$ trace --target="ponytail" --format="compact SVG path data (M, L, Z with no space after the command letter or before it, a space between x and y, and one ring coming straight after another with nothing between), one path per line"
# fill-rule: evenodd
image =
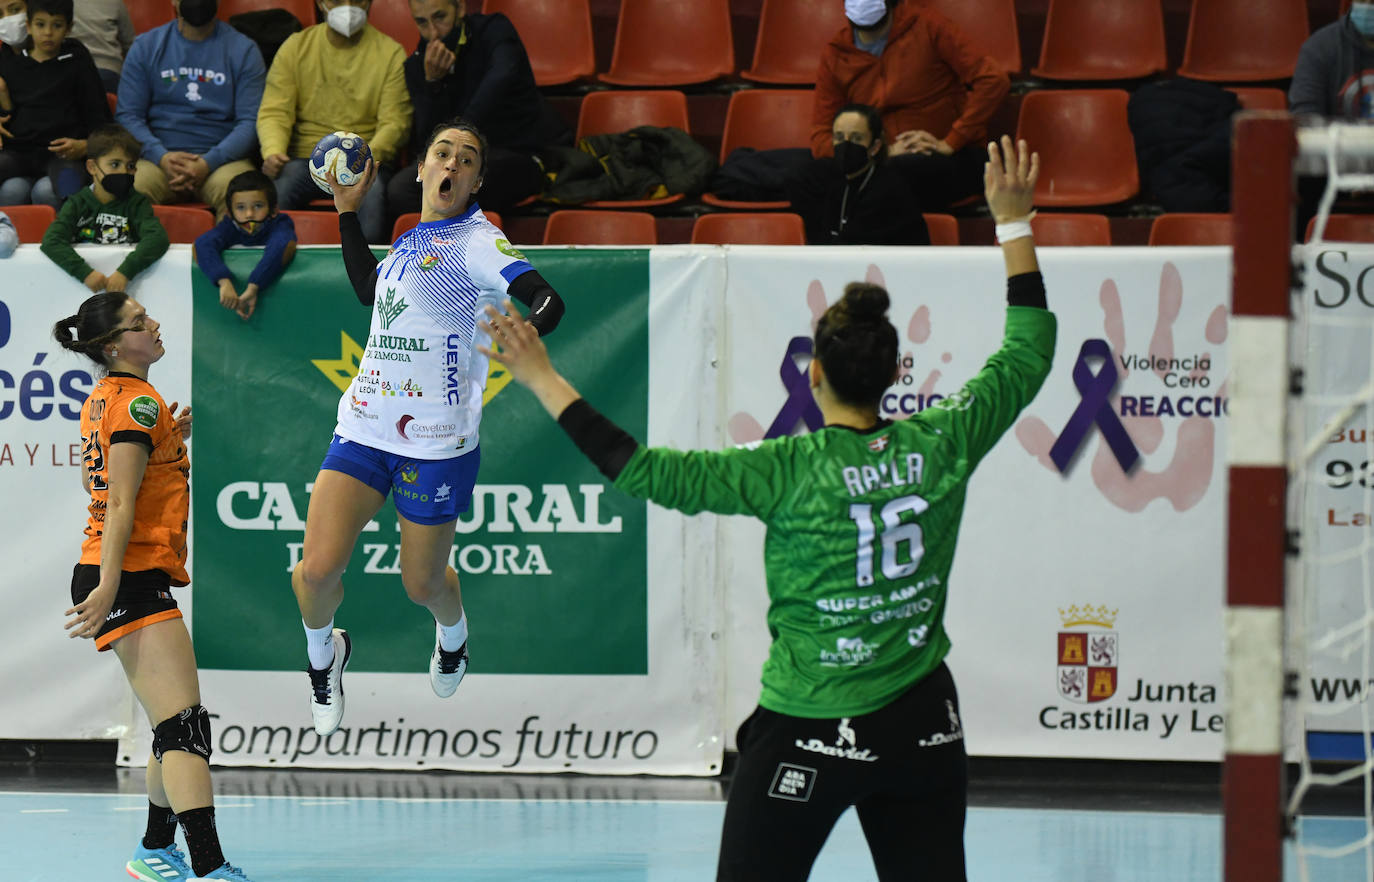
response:
M103 292L91 296L84 301L76 313L58 321L53 328L53 337L64 349L82 354L101 367L109 368L109 359L103 347L116 337L120 330L119 313L129 296L123 292Z

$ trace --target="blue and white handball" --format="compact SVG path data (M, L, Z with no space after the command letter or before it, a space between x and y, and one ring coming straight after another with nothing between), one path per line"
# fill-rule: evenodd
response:
M372 152L362 136L352 132L336 131L320 139L312 150L309 160L309 168L312 179L323 191L332 195L331 186L325 176L327 172L332 172L342 185L349 186L362 177Z

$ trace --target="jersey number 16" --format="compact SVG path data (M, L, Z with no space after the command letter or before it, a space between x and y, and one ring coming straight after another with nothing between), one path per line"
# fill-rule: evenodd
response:
M899 580L912 575L917 569L924 553L922 529L914 522L902 523L902 514L909 512L915 517L928 509L929 503L919 496L910 495L891 500L882 506L879 515L881 521L882 575L889 580ZM856 582L859 587L871 586L874 582L873 559L874 554L875 526L872 515L873 505L854 503L849 506L849 517L855 522L857 529L856 566ZM903 542L908 546L905 556L900 552Z

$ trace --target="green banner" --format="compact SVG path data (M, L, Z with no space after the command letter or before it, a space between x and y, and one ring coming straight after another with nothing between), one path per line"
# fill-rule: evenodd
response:
M218 305L217 292L201 272L194 271L193 390L197 416L193 458L194 639L201 667L212 669L301 671L305 658L302 627L288 572L299 556L311 485L331 438L339 396L357 369L371 314L354 296L338 249L301 250L281 280L261 295L256 313L246 322ZM647 672L646 505L613 490L528 393L493 363L481 429L481 466L473 505L460 520L454 556L471 625L472 672L515 674L643 674ZM646 438L648 390L648 250L536 251L529 258L567 303L567 314L548 345L562 372L608 416L638 438ZM434 636L431 616L407 599L400 580L396 514L389 499L356 548L344 578L345 600L335 620L354 637L353 671L417 673L426 670ZM224 254L230 269L245 280L262 251L237 248Z

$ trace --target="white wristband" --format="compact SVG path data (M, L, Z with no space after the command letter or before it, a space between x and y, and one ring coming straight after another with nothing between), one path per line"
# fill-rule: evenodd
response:
M995 224L995 236L999 244L1008 242L1017 239L1031 237L1032 231L1029 215L1027 217L1004 223Z

